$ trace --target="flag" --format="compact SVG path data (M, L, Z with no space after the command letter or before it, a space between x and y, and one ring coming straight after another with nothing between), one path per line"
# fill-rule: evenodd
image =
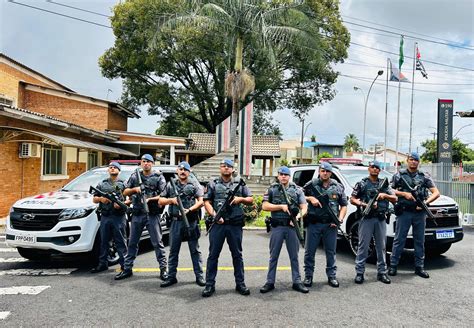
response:
M428 79L428 75L424 67L424 66L421 61L421 55L419 51L418 46L416 48L416 70L419 70L420 72L424 78Z
M404 54L403 52L404 38L402 34L400 41L399 59L399 69L401 72L401 68L404 62Z
M392 62L389 58L390 74L389 82L390 81L399 82L411 82L395 67L393 67Z

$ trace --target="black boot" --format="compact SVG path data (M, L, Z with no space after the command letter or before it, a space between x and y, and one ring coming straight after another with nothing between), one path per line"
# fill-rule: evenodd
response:
M196 284L199 286L204 287L206 284L205 279L202 277L197 277L196 280Z
M275 288L274 284L266 283L265 284L261 289L260 287L260 293L266 293L274 289L275 289Z
M388 275L392 276L396 276L397 274L397 267L395 266L390 266L388 273Z
M245 284L240 284L236 286L236 291L242 295L246 296L249 295L250 295L250 291L248 287L247 288Z
M415 270L415 274L423 278L428 278L430 277L429 274L425 271L423 267L416 267Z
M357 284L363 284L364 280L365 280L364 278L364 274L360 273L357 273L355 278L354 281Z
M313 282L313 278L308 276L306 277L305 278L303 282L304 286L308 287L312 287Z
M93 273L97 273L108 270L108 267L105 265L98 265L98 266L94 268L89 272Z
M308 288L304 286L304 284L300 282L301 283L293 283L292 288L293 290L303 293L308 293L309 291L309 289Z
M205 289L203 290L202 295L204 297L209 297L215 292L215 288L214 286L206 285Z
M128 278L134 275L131 269L127 269L129 270L125 270L117 274L114 278L116 280L120 280Z
M378 274L377 276L377 280L383 282L381 283L390 284L391 282L391 281L387 275L387 274L383 273L385 274Z
M178 282L176 278L168 278L167 280L163 281L160 285L160 287L164 287L163 288L171 286L177 283Z
M167 269L165 268L160 268L160 278L163 282L164 281L168 280L168 276Z
M329 277L328 280L328 284L332 287L337 288L339 287L339 283L337 279L335 278L337 277Z

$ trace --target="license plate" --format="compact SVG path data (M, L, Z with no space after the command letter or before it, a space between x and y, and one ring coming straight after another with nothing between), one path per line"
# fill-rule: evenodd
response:
M15 241L25 243L29 243L31 244L36 243L36 237L34 236L20 235L16 235L15 237Z
M439 239L443 239L454 238L454 231L452 230L439 230L441 231L436 231L436 238Z

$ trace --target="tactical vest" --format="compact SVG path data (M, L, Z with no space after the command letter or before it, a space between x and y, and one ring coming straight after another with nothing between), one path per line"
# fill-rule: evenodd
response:
M387 187L381 190L378 190L382 180L378 178L378 182L375 184L372 183L368 177L361 180L361 192L362 196L361 198L363 202L368 203L375 195L379 191L383 193L388 193L389 188ZM385 199L383 200L377 200L377 208L371 210L368 216L370 217L372 216L381 217L385 215L389 208L389 201Z
M288 226L291 218L288 213L281 211L271 211L271 224L273 227L280 226ZM276 183L271 186L272 195L272 199L271 203L276 205L287 204L283 193L280 188L281 188L279 183ZM286 191L290 200L293 205L299 206L298 201L297 190L297 186L292 182L290 182Z
M100 190L105 193L115 193L122 202L124 198L122 193L125 188L124 181L118 180L114 182L110 179L102 180L96 188ZM126 212L121 209L116 209L113 203L111 202L106 204L102 203L99 204L99 210L102 215L121 215Z
M401 179L401 177L405 177L404 178L412 188L417 187L415 186L420 186L419 192L422 194L422 198L425 199L428 197L428 191L426 187L424 187L425 177L424 173L419 171L413 176L409 173L409 171L405 169L400 171L400 179L398 183L400 187L400 191L406 192L410 192L409 188L405 184ZM416 206L416 201L407 200L405 197L399 197L397 204L402 207L408 210L415 210Z
M196 202L195 194L196 194L198 190L196 185L189 181L184 185L177 181L176 180L175 185L184 208L188 209L193 206ZM180 217L181 215L178 205L169 205L169 212L171 217ZM189 221L193 221L197 219L197 211L189 212L186 216ZM175 196L173 188L170 188L171 192L170 197L174 198Z
M330 179L329 185L327 189L323 188L321 179L312 179L311 183L315 189L316 189L323 195L328 195L329 203L330 207L337 217L339 214L339 202L340 192L338 184L336 180ZM308 208L308 218L311 223L328 223L332 222L331 218L324 208L319 206L315 207L309 201ZM309 189L310 196L317 197L313 189Z
M219 210L224 203L228 193L232 191L236 186L239 182L234 181L227 187L220 178L214 180L215 188L215 193L213 201L213 207L216 212ZM240 205L232 205L228 206L223 216L224 222L233 225L244 225L244 211ZM237 191L235 196L242 197L242 186Z
M141 173L140 174L145 187L145 192L146 198L154 197L162 193L159 189L159 183L162 177L161 173L153 172L147 176ZM132 197L133 203L133 212L135 215L144 213L144 208L140 197L136 194ZM153 201L148 203L148 207L151 214L160 214L164 209L160 208L157 201ZM136 185L135 187L139 186L138 183L138 179L135 171L132 176Z

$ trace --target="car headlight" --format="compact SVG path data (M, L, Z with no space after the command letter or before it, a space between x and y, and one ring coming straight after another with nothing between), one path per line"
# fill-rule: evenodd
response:
M66 209L62 211L59 217L59 221L63 221L67 220L74 219L82 218L87 216L94 211L96 207L94 206L90 206L92 207L80 208L70 209Z

